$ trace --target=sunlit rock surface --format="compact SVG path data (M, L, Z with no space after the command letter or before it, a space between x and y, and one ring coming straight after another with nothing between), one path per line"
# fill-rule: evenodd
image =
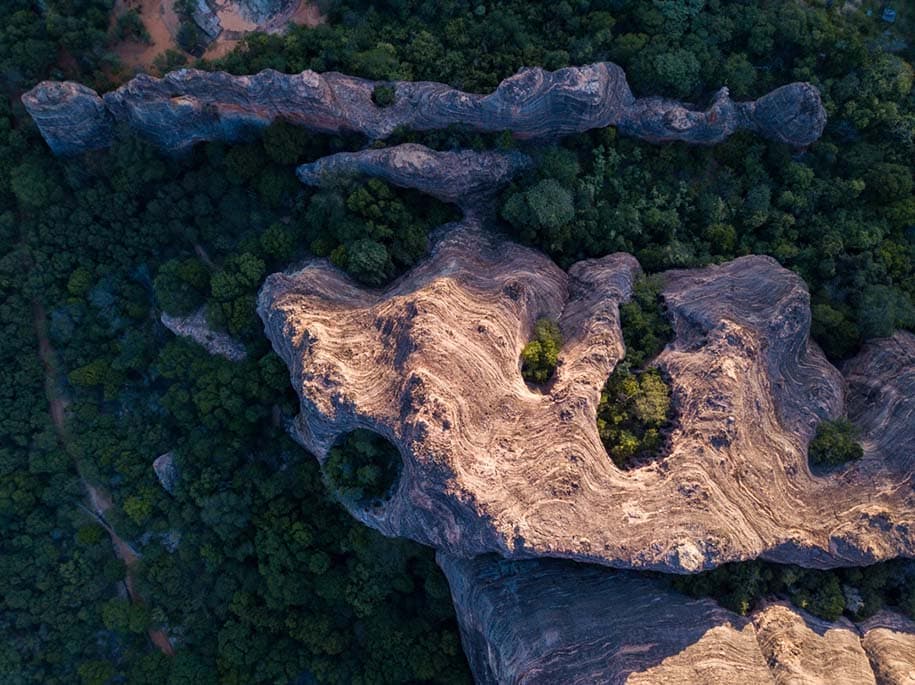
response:
M574 264L566 274L541 253L493 237L469 220L448 232L425 261L384 291L364 290L326 262L316 261L295 272L269 276L259 296L259 311L274 347L291 369L293 385L303 402L296 425L299 441L322 461L338 436L356 428L374 429L397 445L404 459L403 474L390 500L383 507L350 509L358 518L388 535L406 536L460 557L495 552L508 558L561 557L615 566L689 573L729 561L761 557L813 567L852 566L915 553L915 502L911 455L874 445L861 461L827 473L811 474L805 451L819 419L841 415L845 406L845 381L809 339L809 296L801 279L768 257L744 257L720 266L665 273L665 293L677 337L656 360L669 376L679 416L668 457L632 471L619 471L607 456L597 433L596 414L601 388L624 351L616 306L627 298L639 265L623 253ZM558 320L565 341L555 379L544 392L529 388L521 378L519 356L536 319L545 315ZM871 370L871 382L886 388L911 373L911 359ZM903 412L893 426L897 441L910 440L915 426ZM901 406L895 392L869 399L877 413ZM856 407L858 386L851 384L850 406Z
M436 82L376 82L333 72L284 74L269 69L247 77L182 68L159 79L143 74L102 97L78 84L43 81L21 97L52 150L61 155L110 145L114 125L124 125L165 150L179 150L207 140L237 141L279 119L317 131L360 133L371 139L384 139L398 129L434 130L456 125L480 131L509 131L517 138L550 138L615 125L624 133L653 142L680 141L704 144L719 142L740 128L756 132L765 137L803 147L819 139L827 118L817 90L810 83L790 83L753 102L733 102L724 88L718 92L707 110L695 110L682 103L657 97L635 99L622 69L614 63L599 63L549 72L538 67L524 68L486 95L469 94ZM395 102L387 107L375 106L371 96L377 84L393 86Z
M465 648L476 680L482 684L551 685L555 683L653 685L874 685L910 683L915 673L915 624L888 610L858 627L844 619L829 623L782 602L769 603L747 617L725 610L709 599L692 599L671 589L660 579L556 560L506 561L490 555L469 560L438 554L438 561L449 581Z

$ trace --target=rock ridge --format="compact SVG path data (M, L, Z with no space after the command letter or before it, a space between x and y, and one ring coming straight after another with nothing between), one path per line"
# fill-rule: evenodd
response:
M178 151L202 141L238 141L279 119L323 133L354 132L373 140L385 139L400 127L424 132L459 125L479 131L509 131L517 138L551 138L616 125L622 133L653 142L683 141L705 145L720 142L740 128L801 148L819 139L827 120L818 90L809 83L791 83L751 102L733 102L726 87L718 91L706 111L695 110L682 103L659 97L635 98L620 66L607 62L550 71L537 67L525 68L501 82L491 94L469 94L436 82L378 82L333 72L285 74L269 69L247 77L189 69L176 70L159 79L143 73L105 96L77 83L43 81L22 96L22 101L54 153L69 154L110 146L118 126L125 126L165 150ZM378 107L371 98L376 85L393 86L396 101L388 107Z
M448 578L465 648L478 684L551 685L555 683L585 684L672 685L794 684L817 685L903 685L915 680L915 623L887 610L856 626L846 619L827 622L783 602L768 602L748 616L737 615L708 599L692 599L670 588L661 579L555 560L505 561L493 556L462 559L439 553L436 559Z

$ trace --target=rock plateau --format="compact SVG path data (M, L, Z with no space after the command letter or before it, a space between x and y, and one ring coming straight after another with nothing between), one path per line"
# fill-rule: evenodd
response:
M691 573L730 561L758 558L823 568L915 555L915 490L912 485L912 380L915 363L908 333L880 343L849 366L850 386L809 339L809 296L802 280L769 257L744 257L720 266L666 273L664 294L677 336L655 361L669 376L679 417L668 455L654 464L623 472L610 461L597 434L596 412L602 386L624 352L617 312L640 268L634 258L622 253L574 264L566 274L540 253L491 236L467 219L439 241L428 259L384 291L365 290L325 262L314 262L295 272L269 276L259 296L259 312L275 349L289 366L302 409L296 423L299 441L322 461L339 436L359 427L375 430L398 446L404 461L401 479L389 500L375 509L349 505L354 515L387 535L405 536L461 558L494 552L507 558L560 557L621 567ZM807 464L806 447L821 419L842 415L847 404L865 431L891 435L892 441L873 437L863 460L831 472L813 474ZM544 393L525 385L518 358L538 316L557 319L565 341L553 383ZM893 391L901 383L909 394Z

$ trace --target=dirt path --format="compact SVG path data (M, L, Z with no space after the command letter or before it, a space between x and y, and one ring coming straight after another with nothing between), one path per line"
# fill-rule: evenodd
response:
M84 478L80 465L69 448L70 443L65 421L66 409L66 401L59 391L56 380L56 371L55 356L47 334L47 317L43 306L37 302L33 304L34 325L39 346L39 353L45 370L45 390L49 402L50 414L61 444L74 461L77 472L86 491L91 509L86 509L109 533L116 555L124 562L126 571L125 584L130 601L137 604L144 604L143 599L135 589L133 570L139 559L137 552L121 538L105 518L105 514L112 506L112 501L108 493L90 483ZM174 656L175 650L164 630L150 628L147 633L151 641L167 656Z

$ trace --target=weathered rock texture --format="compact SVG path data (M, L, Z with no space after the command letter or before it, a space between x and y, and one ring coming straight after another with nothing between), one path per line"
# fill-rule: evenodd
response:
M170 451L157 457L153 463L153 469L162 487L170 494L174 495L179 477L178 467L175 460L174 452Z
M833 685L874 685L875 679L867 655L862 646L859 633L852 623L842 618L833 623L816 618L785 603L772 603L753 615L760 650L771 668L777 685L809 683L821 683Z
M376 82L332 72L324 74L308 71L288 76L269 69L248 77L182 68L159 79L143 74L102 97L82 87L78 98L63 95L76 89L78 84L43 82L21 97L54 153L68 154L109 144L115 124L123 124L166 150L179 150L205 140L238 140L278 119L322 132L356 132L373 139L383 139L400 127L429 131L459 124L480 131L511 131L516 138L548 138L614 125L624 133L655 142L679 140L705 144L719 142L740 128L754 131L768 138L802 147L820 137L826 118L818 91L808 83L790 83L753 102L732 102L726 88L719 91L708 111L694 111L679 103L658 97L635 99L620 67L610 62L550 71L528 67L504 81L489 95L468 94L436 82L394 82L395 103L383 108L373 104L372 95Z
M247 355L244 344L227 334L210 329L206 320L205 308L202 308L190 316L184 317L172 316L163 312L160 318L163 325L176 335L188 338L200 345L210 354L224 357L230 361L237 362L243 361Z
M863 635L862 644L872 664L878 685L915 685L915 622L889 611L883 611L858 626Z
M288 365L303 407L296 425L301 442L322 461L338 436L359 427L377 431L398 446L404 459L403 475L389 502L376 509L349 508L355 516L388 535L406 536L460 557L495 552L510 558L554 556L618 566L689 572L740 559L761 557L813 567L860 564L915 553L915 500L911 456L875 446L861 461L827 474L811 475L804 452L819 419L842 413L844 380L809 340L809 294L799 277L765 257L745 257L721 266L667 273L665 292L677 336L656 361L670 377L679 417L669 457L633 471L619 471L606 455L594 424L601 388L623 352L616 304L627 299L638 264L625 253L577 263L566 274L540 253L489 236L467 222L439 241L429 259L382 293L362 289L325 262L314 262L295 273L269 276L259 296L259 311L274 347ZM538 316L557 318L565 340L554 382L545 394L527 387L519 372L519 356ZM870 382L888 388L912 368L873 367ZM870 399L877 414L900 403L894 392ZM898 441L911 440L915 425L905 418L893 427Z
M722 608L713 601L691 599L667 587L661 580L556 560L507 561L491 556L467 560L438 554L438 561L449 581L464 644L477 683L548 685L556 683L654 685L752 685L770 683L778 685L853 685L910 683L915 667L915 625L895 613L885 612L858 627L843 619L830 624L788 605L773 602L746 618Z
M468 209L478 204L482 198L495 192L517 173L531 165L530 158L518 152L477 152L468 150L457 152L438 152L418 144L403 144L385 148L338 153L298 167L297 176L306 185L319 185L337 176L367 175L380 178L394 185L418 190L445 202L451 202Z
M862 430L862 442L866 454L890 459L910 475L915 471L915 372L915 334L898 330L892 337L869 342L858 356L849 362L845 368L849 391L848 415ZM915 483L902 481L896 485L902 491L915 489ZM879 466L880 458L865 460L862 464L865 468Z

